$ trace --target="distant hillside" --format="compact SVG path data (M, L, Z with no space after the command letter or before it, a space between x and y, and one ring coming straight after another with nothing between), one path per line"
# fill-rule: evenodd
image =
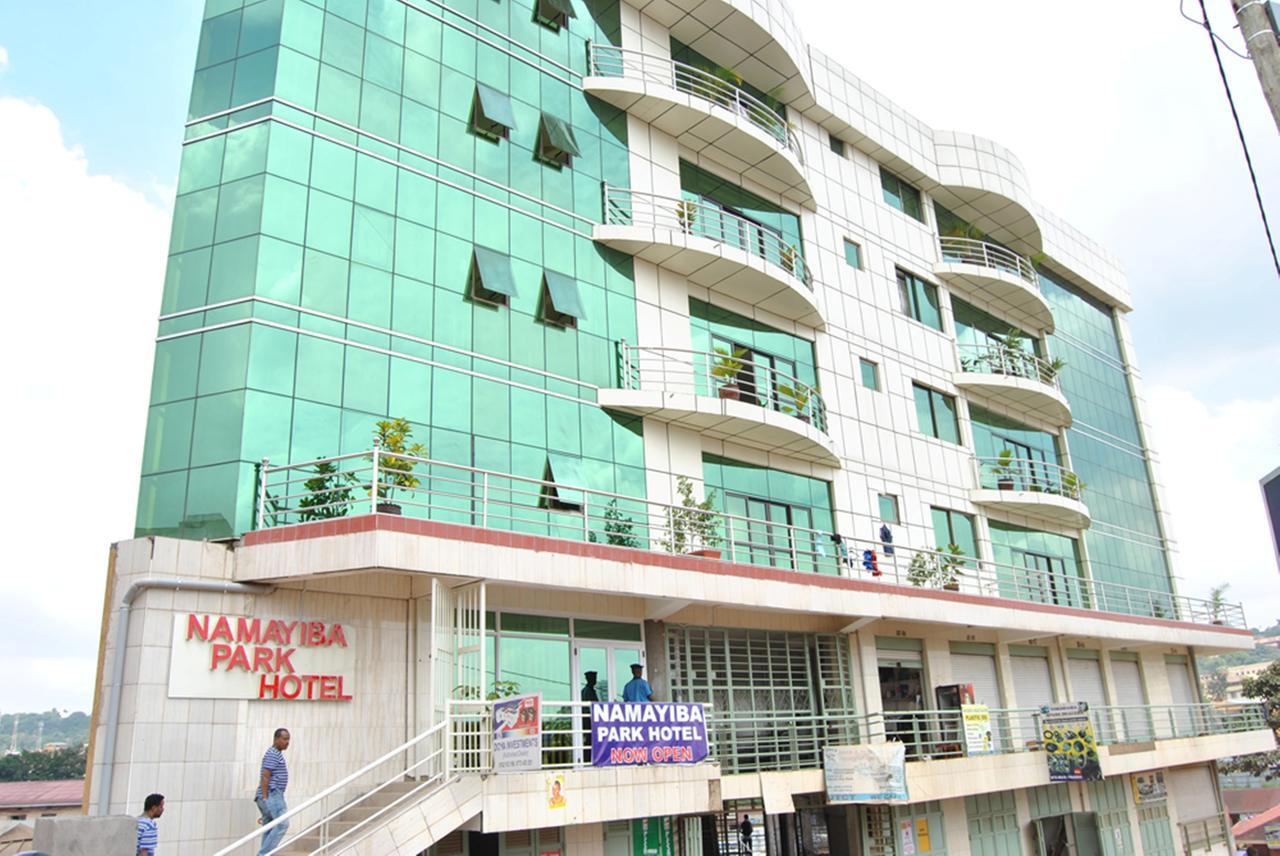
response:
M28 713L6 714L0 716L0 753L9 751L14 732L14 716L18 719L17 741L16 749L29 751L43 748L37 743L38 737L42 744L62 742L72 745L82 745L87 743L90 723L90 718L86 713L77 711L64 716L57 709L41 713ZM43 734L39 733L43 722Z

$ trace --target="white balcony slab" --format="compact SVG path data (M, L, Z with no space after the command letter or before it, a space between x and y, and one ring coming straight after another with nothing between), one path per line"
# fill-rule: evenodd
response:
M1002 509L1043 520L1049 523L1073 529L1087 529L1091 524L1091 516L1086 505L1081 501L1057 493L1022 490L1006 490L981 488L971 492L971 501L976 504L998 509Z
M945 282L952 291L963 297L988 306L1011 322L1024 329L1053 333L1054 323L1051 308L1038 288L1016 274L993 267L970 263L939 261L933 267L933 274Z
M1070 427L1072 420L1071 408L1064 394L1051 384L1009 374L959 371L953 374L953 382L971 398L979 398L1011 409L1054 427Z

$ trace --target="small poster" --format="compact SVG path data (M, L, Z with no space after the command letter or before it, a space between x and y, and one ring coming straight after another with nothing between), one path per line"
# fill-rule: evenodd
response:
M564 790L565 777L563 773L546 776L547 809L556 810L566 808L568 803Z
M1131 785L1135 805L1141 805L1165 801L1167 797L1167 791L1163 771L1150 771L1131 775Z
M992 754L994 750L991 729L991 721L989 707L983 704L961 704L961 710L966 750L968 756Z
M529 771L541 769L541 735L540 731L541 693L495 700L492 705L493 753L493 771L499 773Z
M915 836L917 849L922 853L931 851L931 840L929 826L929 822L927 818L917 818L915 821Z
M1268 824L1264 826L1265 843L1269 849L1276 849L1280 848L1280 824Z
M915 856L916 852L916 845L915 841L914 828L911 820L900 820L899 824L900 842L901 840L900 852L901 856Z
M905 763L905 745L899 742L846 746L824 747L824 776L828 799L832 803L905 803L908 799Z
M1066 703L1041 707L1041 729L1051 782L1076 781L1099 781L1103 778L1092 724L1087 712L1088 703Z

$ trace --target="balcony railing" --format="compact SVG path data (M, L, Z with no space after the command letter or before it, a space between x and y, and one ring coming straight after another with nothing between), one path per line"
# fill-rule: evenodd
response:
M1055 463L1032 459L1019 458L975 457L975 461L978 468L979 485L985 489L993 489L1045 493L1081 501L1084 485L1075 473Z
M982 373L1016 377L1034 381L1059 389L1058 368L1049 361L1020 349L996 344L977 344L959 343L961 371L965 373Z
M605 185L604 190L604 220L606 224L669 229L730 246L778 266L812 290L812 276L799 248L785 241L778 232L729 211L707 200L676 198Z
M267 460L261 465L255 522L259 529L340 518L383 510L415 518L658 552L710 551L730 561L804 573L863 577L891 585L961 591L976 595L1125 614L1247 627L1242 606L1212 601L936 551L844 537L837 533L715 511L702 512L671 504L530 477L374 449L297 464L273 466Z
M957 237L941 237L939 241L942 260L948 263L957 263L974 265L997 270L1017 276L1034 289L1039 290L1038 274L1030 260L1001 246L976 239Z
M708 101L743 117L777 141L779 146L793 153L802 165L803 156L800 144L792 128L778 112L737 85L697 67L630 49L590 42L588 49L590 75L639 80L666 86Z
M623 389L633 390L657 390L741 401L795 417L826 432L826 405L817 390L792 376L769 365L734 356L728 352L705 352L674 348L654 348L628 345L625 341L620 344L620 378Z
M1182 853L1190 856L1197 851L1211 852L1218 845L1226 845L1230 840L1228 825L1223 813L1204 818L1179 822L1178 827L1182 844Z

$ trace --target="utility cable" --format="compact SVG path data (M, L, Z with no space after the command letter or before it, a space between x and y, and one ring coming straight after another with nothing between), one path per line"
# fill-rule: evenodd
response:
M1215 34L1212 34L1213 38L1235 56L1242 59L1251 60L1251 57L1247 53L1243 54L1233 48L1224 40ZM1180 5L1179 10L1181 14L1185 19L1198 27L1202 26L1202 22L1197 20L1189 15L1185 11L1185 0L1179 0Z
M1203 20L1202 25L1210 38L1210 42L1242 147L1258 207L1266 235L1272 259L1278 276L1280 276L1280 262L1261 195L1257 178L1238 113L1218 48L1217 39L1211 28L1204 0L1199 0Z

